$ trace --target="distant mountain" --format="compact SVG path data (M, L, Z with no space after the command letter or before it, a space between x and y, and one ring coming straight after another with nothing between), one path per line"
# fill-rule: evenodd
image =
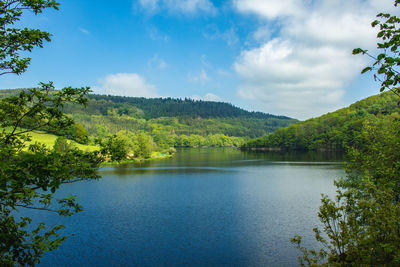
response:
M296 123L285 128L279 129L273 133L254 139L248 141L241 146L242 149L263 150L275 149L290 150L344 150L347 146L351 146L358 143L362 139L359 135L364 124L368 121L383 119L388 116L399 116L400 111L399 98L391 92L387 92L372 96L357 102L347 107L319 117Z

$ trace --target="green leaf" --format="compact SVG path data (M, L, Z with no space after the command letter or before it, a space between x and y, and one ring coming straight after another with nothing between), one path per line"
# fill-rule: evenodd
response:
M386 55L382 53L378 55L377 60L379 61L386 57Z
M366 53L366 49L365 52L363 49L359 48L355 48L354 50L353 48L352 54L356 55L361 53L365 54Z
M380 21L376 20L372 22L371 25L373 27L374 27L380 23Z
M367 67L365 68L361 71L361 74L363 74L373 69L371 67Z

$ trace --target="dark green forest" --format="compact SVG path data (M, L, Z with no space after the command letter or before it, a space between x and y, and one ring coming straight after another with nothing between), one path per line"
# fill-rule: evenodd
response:
M140 97L129 97L105 95L101 95L91 94L90 99L97 101L96 108L102 115L106 115L107 107L101 105L104 103L112 103L123 114L129 114L129 105L138 108L143 111L143 116L145 119L149 119L161 117L178 117L183 116L209 118L238 117L243 117L263 119L279 119L286 120L291 118L284 116L279 116L258 112L250 112L240 108L236 107L229 103L209 101L195 100L188 98L183 99L165 98L151 98L151 99Z
M372 122L388 120L399 117L400 108L398 104L398 98L392 91L387 92L372 96L357 102L345 108L340 109L334 112L326 114L322 116L297 123L285 128L279 129L275 132L256 139L252 139L242 145L241 149L280 150L344 150L348 147L361 146L363 141L362 130L365 125Z

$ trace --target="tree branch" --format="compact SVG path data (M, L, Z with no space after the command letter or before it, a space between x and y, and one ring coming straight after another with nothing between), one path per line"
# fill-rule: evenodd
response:
M38 207L29 206L27 205L18 204L14 205L17 207L21 207L24 208L37 210L48 211L56 213L58 213L58 211L56 210L51 209L43 207L42 208Z

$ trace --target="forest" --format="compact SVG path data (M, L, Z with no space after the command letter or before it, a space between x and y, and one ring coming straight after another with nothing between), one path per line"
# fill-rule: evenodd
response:
M227 103L206 101L197 101L189 99L156 98L150 99L134 97L128 97L97 95L89 94L86 107L71 103L67 103L62 107L62 111L69 115L75 122L71 127L55 131L49 128L43 128L44 131L68 138L82 144L93 144L97 138L105 138L111 135L128 136L147 135L155 145L161 148L178 147L238 147L250 138L255 138L273 132L279 128L287 126L296 122L296 120L283 116L278 116L257 112L249 112ZM0 90L0 97L15 96L25 88L17 90Z
M393 92L389 91L363 99L349 106L327 114L291 125L285 128L279 129L275 132L262 137L249 140L242 145L240 149L261 150L336 150L343 151L350 147L359 147L363 145L362 129L366 124L375 122L392 120L399 117L400 108L398 104L398 98Z
M37 141L47 143L59 152L66 152L77 146L89 151L98 150L107 162L113 162L140 161L152 158L169 157L175 152L175 147L239 147L247 140L267 134L296 122L297 120L282 116L276 116L259 112L249 112L227 103L206 101L197 101L189 99L155 98L145 99L147 98L111 96L88 94L84 107L77 102L67 102L60 106L60 110L71 120L71 124L66 127L55 128L44 124L38 130L42 131L43 135L35 135L32 141ZM28 93L35 89L0 90L0 98L7 99L14 97L18 98L20 94ZM60 92L51 83L45 87L49 95L55 95ZM31 129L32 123L28 120L22 120L20 125L21 129ZM40 91L45 88L36 88Z

